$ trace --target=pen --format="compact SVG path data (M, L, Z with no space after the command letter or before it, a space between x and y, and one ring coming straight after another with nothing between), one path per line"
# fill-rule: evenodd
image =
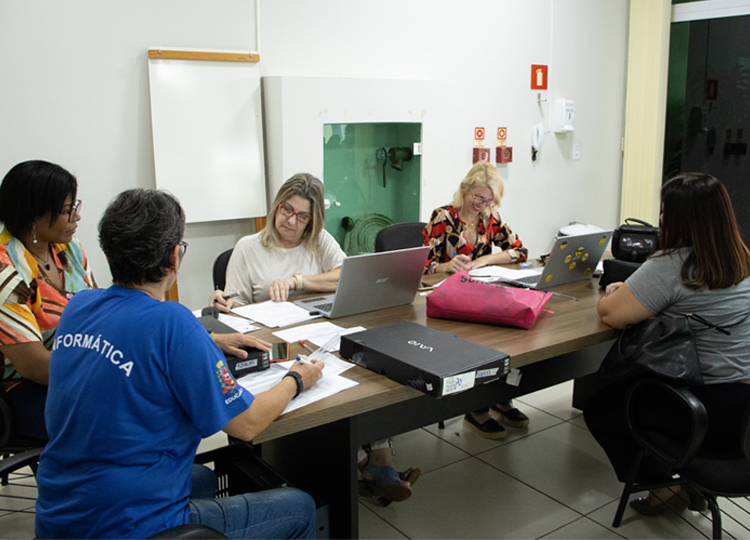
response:
M227 295L223 295L221 299L226 300L237 297L238 296L242 293L238 291ZM213 299L212 301L211 299L211 303L215 303L217 299Z
M311 347L304 342L304 340L299 340L299 344L303 346L306 350L312 353L315 352Z
M552 291L545 290L544 293L550 293L557 296L568 298L573 300L578 301L578 298L560 293Z
M311 365L312 365L312 362L310 362L307 356L303 355L299 355L296 357L296 361L298 361L304 364Z

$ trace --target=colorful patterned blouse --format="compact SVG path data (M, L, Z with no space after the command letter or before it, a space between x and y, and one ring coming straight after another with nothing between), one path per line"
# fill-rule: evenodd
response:
M461 254L469 256L473 260L492 253L492 244L510 254L512 262L522 262L527 258L528 252L516 234L512 232L496 211L488 216L483 216L478 227L476 245L468 244L465 237L466 224L458 217L458 211L451 205L438 208L433 211L430 221L423 230L424 244L431 248L425 267L425 273L434 273L437 265L443 263L448 262L457 255Z
M92 288L96 285L88 265L88 261L78 240L74 238L69 244L53 244L53 261L59 275L64 290L59 289L46 280L40 272L37 262L21 241L12 236L6 229L0 233L0 345L7 345L40 341L50 350L58 322L64 308L73 294L82 290ZM5 379L17 379L18 375L6 359Z

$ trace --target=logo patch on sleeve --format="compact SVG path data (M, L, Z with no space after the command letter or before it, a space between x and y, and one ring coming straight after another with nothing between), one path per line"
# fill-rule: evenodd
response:
M237 384L229 371L221 360L216 363L216 374L222 386L222 394L226 394L231 391L235 390L237 388Z

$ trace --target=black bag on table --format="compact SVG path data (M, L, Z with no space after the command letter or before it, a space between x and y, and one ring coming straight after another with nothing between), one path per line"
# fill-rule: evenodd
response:
M624 224L614 231L612 239L611 251L614 257L619 260L640 263L644 262L649 256L657 250L659 235L659 228L655 227L648 223L634 218L627 218ZM634 222L638 224L630 223Z
M613 259L603 260L603 272L599 279L599 286L604 290L610 283L617 282L623 282L636 270L640 267L642 263L638 263Z

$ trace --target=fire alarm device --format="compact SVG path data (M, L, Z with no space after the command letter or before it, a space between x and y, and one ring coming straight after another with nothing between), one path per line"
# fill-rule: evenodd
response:
M512 147L506 146L501 146L496 148L496 163L512 163Z

